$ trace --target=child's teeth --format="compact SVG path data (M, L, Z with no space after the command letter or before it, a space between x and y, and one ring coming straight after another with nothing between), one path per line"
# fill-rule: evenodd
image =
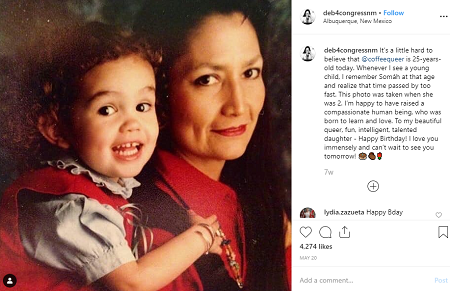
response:
M139 151L136 149L132 149L134 150L126 151L121 151L117 152L120 154L118 155L125 156L130 156L135 154Z
M118 152L119 155L125 156L132 155L138 152L140 150L136 147L140 146L140 143L136 142L131 142L133 143L127 143L116 146L114 150ZM132 149L133 148L135 149Z

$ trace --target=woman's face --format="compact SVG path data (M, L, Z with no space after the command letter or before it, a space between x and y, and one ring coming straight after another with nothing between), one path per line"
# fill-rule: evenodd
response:
M308 54L310 53L310 48L306 47L305 49L305 53Z
M310 12L309 11L305 11L305 16L308 17L310 16Z
M263 59L261 55L258 39L254 28L248 19L244 20L243 14L237 13L227 15L216 14L206 17L196 29L188 36L185 54L177 59L170 73L169 95L170 109L170 122L176 152L189 162L200 169L212 161L222 162L238 158L244 153L255 128L265 97L265 89L262 76Z

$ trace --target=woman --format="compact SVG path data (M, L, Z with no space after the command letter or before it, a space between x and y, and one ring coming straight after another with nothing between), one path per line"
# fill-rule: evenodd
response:
M243 287L247 290L288 290L287 276L290 271L290 264L286 264L285 249L290 243L285 241L285 230L288 223L284 211L279 184L276 174L276 163L272 162L268 129L270 116L262 75L263 59L259 41L263 36L268 6L233 0L172 1L164 0L150 2L137 20L136 29L145 31L160 42L164 53L161 76L163 80L160 104L162 121L167 119L160 135L159 150L154 161L138 179L143 185L134 196L137 203L144 204L142 208L149 216L149 222L155 235L155 245L161 245L168 238L179 233L189 225L188 210L193 210L202 217L211 212L218 216L222 231L222 238L227 242L221 257L214 255L204 256L189 270L164 290L238 290ZM156 203L165 206L156 208Z
M300 218L315 218L315 211L311 208L307 207L302 210L300 214Z
M304 49L302 56L302 59L305 61L309 61L313 60L314 56L312 52L310 47L308 46L307 45Z
M306 9L304 12L302 19L302 21L303 23L309 25L307 24L311 24L313 23L313 19L311 13L309 9Z

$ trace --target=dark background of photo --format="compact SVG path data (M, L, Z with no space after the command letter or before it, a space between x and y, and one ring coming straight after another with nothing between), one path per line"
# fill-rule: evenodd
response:
M39 42L38 46L46 46L45 42L59 36L54 33L56 27L67 24L73 21L99 21L120 26L126 28L132 27L134 18L141 8L145 0L124 1L112 0L62 0L58 1L42 0L0 0L0 122L4 123L0 125L0 196L6 188L18 175L17 165L13 155L3 147L11 137L5 129L5 114L9 114L11 104L20 101L12 89L12 84L17 84L17 79L22 69L12 62L17 56L17 52L31 43ZM273 108L273 140L280 162L283 166L280 175L285 186L286 205L290 208L291 196L291 0L271 0L272 10L268 18L268 29L269 36L265 58L266 95Z

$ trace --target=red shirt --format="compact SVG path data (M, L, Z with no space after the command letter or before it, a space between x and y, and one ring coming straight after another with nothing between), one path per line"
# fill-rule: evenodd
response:
M133 194L131 202L137 203L144 213L150 214L149 222L154 235L154 246L159 247L178 233L187 229L190 225L186 210L191 209L201 216L206 217L216 215L223 231L227 238L231 240L231 246L236 256L236 260L241 267L241 275L245 281L246 265L245 261L244 228L241 209L237 200L237 196L233 189L222 183L211 179L182 159L166 151L159 150L155 152L153 165L149 166L138 178L143 184ZM203 257L162 290L167 291L183 291L228 290L228 286L237 288L237 284L234 280L234 275L229 265L225 251L221 257L210 255Z
M246 268L245 257L245 238L242 212L235 191L228 186L218 181L213 180L182 159L166 151L158 150L157 157L156 167L158 171L170 185L182 198L186 204L200 216L205 217L216 215L221 227L228 239L231 239L231 245L236 255L236 261L240 264L244 280ZM169 194L175 201L180 202L168 187L161 182L156 185ZM222 252L222 258L231 277L233 277L233 273L228 264L225 252Z
M242 211L235 192L232 188L218 181L213 180L182 159L167 151L157 150L155 153L153 166L156 168L157 174L151 166L146 169L154 174L144 174L137 178L142 184L133 195L132 201L141 204L141 209L144 213L148 211L157 211L157 216L153 213L150 222L154 236L154 246L159 247L174 236L165 229L175 228L166 225L168 220L170 225L180 223L171 213L178 213L175 209L167 207L167 201L151 198L161 194L150 196L155 189L147 188L151 182L163 191L165 196L181 209L191 209L201 216L205 217L216 214L225 234L231 241L232 248L236 254L236 260L240 264L245 287L246 264L245 249L245 238ZM202 291L206 288L200 279L201 270L194 264L161 291ZM225 252L223 252L221 258L230 278L235 278L229 266ZM290 277L290 248L286 252L288 277ZM215 280L208 290L214 290Z

